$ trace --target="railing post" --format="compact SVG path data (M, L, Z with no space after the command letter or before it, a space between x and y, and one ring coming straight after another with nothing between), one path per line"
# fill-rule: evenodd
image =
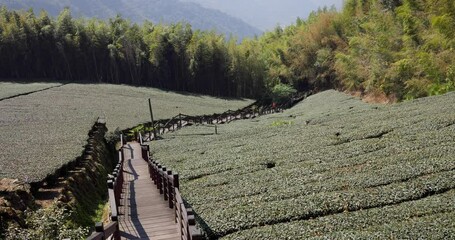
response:
M173 181L174 188L179 188L179 175L176 173L175 172L173 176L173 180L174 182Z
M111 221L118 223L116 225L116 229L113 235L113 239L115 240L119 240L121 239L119 225L118 220L118 216L111 216Z
M160 193L164 195L164 200L165 200L169 199L167 197L167 188L168 182L167 178L166 174L167 176L167 171L165 165L164 167L163 165L161 174L162 180L162 188L160 189Z
M120 163L123 159L122 152L121 148L119 151L118 149L118 163Z
M162 193L162 184L161 169L161 165L158 165L157 172L157 176L156 174L157 180L157 188L160 192L161 195Z
M123 138L123 134L120 134L120 140L121 146L119 147L123 148L124 143Z
M198 240L202 239L202 235L199 229L196 228L196 223L194 214L193 209L189 208L186 208L188 219L188 224L187 228L188 232L188 236L190 240Z
M150 161L151 165L150 163L151 169L150 176L154 184L157 184L156 180L156 176L155 172L156 162L153 160Z
M186 220L188 221L187 224L187 236L191 239L192 234L191 231L191 226L195 226L195 219L194 217L192 208L186 208L185 211L186 209L188 219Z
M169 170L167 172L167 182L168 190L167 188L168 196L169 208L173 208L174 189L173 180L171 183L170 179L171 181L172 172L173 171Z
M142 145L141 143L141 152L142 158L146 161L150 160L149 159L148 153L149 151L149 146L147 145Z
M95 230L97 233L101 233L102 235L102 240L106 239L105 238L104 233L104 227L103 222L96 222L95 225Z
M112 189L114 191L114 195L116 206L120 205L119 204L119 200L120 202L119 195L121 194L118 194L114 187L115 183L114 180L115 182L115 176L113 181L112 179L111 179L107 181L108 189ZM117 208L116 210L118 210Z
M154 125L153 111L152 108L151 99L149 98L148 100L149 104L149 108L151 119L151 123L153 127ZM153 128L154 133L154 137L156 140L156 128Z
M116 191L118 195L119 200L120 199L123 186L124 179L123 176L123 171L122 166L120 166L118 178L116 184Z

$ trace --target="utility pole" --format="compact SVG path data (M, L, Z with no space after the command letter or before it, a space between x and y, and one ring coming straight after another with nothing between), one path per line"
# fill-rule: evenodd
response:
M151 98L148 99L149 105L150 114L151 118L151 121L153 129L154 137L155 141L157 138L156 129L154 123L153 113L152 109Z

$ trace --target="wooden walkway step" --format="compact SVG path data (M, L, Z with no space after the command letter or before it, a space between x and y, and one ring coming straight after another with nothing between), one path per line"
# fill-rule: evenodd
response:
M119 220L120 234L122 239L150 239L163 240L180 239L179 227L175 222L175 211L169 207L168 202L164 200L150 178L147 162L141 156L141 147L139 143L131 142L125 145L123 149L125 160L123 167L124 173L124 182L119 211Z

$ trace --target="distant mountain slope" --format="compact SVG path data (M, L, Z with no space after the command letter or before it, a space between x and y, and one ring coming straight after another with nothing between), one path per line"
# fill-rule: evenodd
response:
M237 18L228 15L220 11L212 9L205 8L196 3L186 2L182 2L178 0L80 0L76 1L66 0L42 0L38 1L34 0L0 0L0 5L8 8L17 10L22 9L26 10L32 8L38 13L42 8L55 17L65 7L70 7L74 16L95 17L105 19L112 17L118 14L135 22L141 22L145 20L149 20L153 22L170 23L181 21L189 22L195 29L212 30L228 35L233 34L240 38L249 37L261 34L261 31L257 29Z
M279 0L227 0L180 0L186 2L192 2L197 3L204 7L219 10L237 18L241 19L249 24L262 30L270 30L277 26L277 24L284 26L294 23L297 17L303 18L305 19L311 12L316 10L320 7L327 6L329 7L333 5L340 9L342 5L343 0Z

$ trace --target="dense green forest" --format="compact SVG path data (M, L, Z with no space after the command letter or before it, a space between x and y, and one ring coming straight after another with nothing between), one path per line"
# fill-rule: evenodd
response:
M35 14L32 10L19 12L0 9L0 78L81 82L96 82L150 86L173 90L234 97L263 97L287 84L300 91L312 89L317 90L332 88L365 94L379 95L398 100L441 94L455 89L455 3L451 0L347 0L341 12L325 8L313 13L305 20L297 19L296 23L283 29L279 27L254 39L244 39L240 44L235 37L226 37L215 32L194 30L188 24L180 23L165 25L146 22L139 26L119 16L108 21L72 18L70 10L66 9L54 20L45 12Z

